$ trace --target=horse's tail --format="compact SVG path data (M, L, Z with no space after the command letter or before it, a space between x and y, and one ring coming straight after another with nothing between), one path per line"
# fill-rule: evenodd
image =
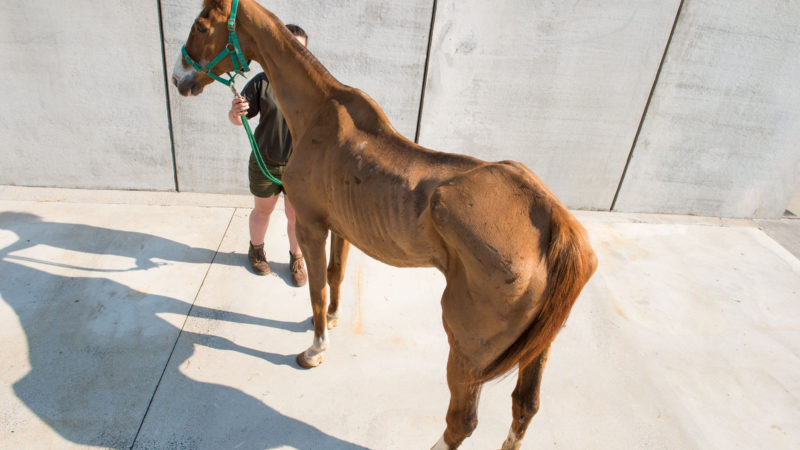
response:
M481 377L482 381L487 381L506 374L516 365L522 367L528 364L545 351L563 326L573 305L584 286L596 269L598 264L597 258L589 243L588 236L585 230L562 205L553 206L550 222L550 241L546 256L547 268L547 282L538 314L513 344L485 369Z

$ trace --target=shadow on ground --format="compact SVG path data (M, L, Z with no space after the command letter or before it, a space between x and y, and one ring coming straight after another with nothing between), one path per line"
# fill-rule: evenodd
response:
M50 223L33 214L3 211L0 215L0 230L13 233L18 239L0 250L0 298L14 310L27 341L29 372L13 384L14 393L36 416L65 439L77 444L116 448L201 448L208 433L230 437L231 446L240 448L307 447L338 449L363 448L329 435L303 422L283 415L262 401L230 387L191 380L177 371L171 376L180 380L181 388L195 411L202 410L219 426L174 429L172 442L149 442L145 436L137 440L138 431L165 370L173 370L190 357L196 345L239 352L279 365L295 367L294 355L283 355L242 347L229 340L211 335L185 332L163 317L190 316L277 328L290 332L306 332L310 327L309 321L287 322L193 306L185 300L143 292L111 278L121 272L153 271L154 276L166 262L182 264L235 264L233 255L216 255L215 250L191 247L157 236L69 223ZM100 268L105 256L115 255L134 259L134 267L121 270L85 268L59 258L51 259L30 256L30 249L37 245L97 255ZM179 335L183 345L175 345ZM25 251L29 256L14 254Z

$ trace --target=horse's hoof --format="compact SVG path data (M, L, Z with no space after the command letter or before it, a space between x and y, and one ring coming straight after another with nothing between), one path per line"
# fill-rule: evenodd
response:
M331 330L337 326L338 324L339 318L338 314L333 315L329 314L328 314L326 319L327 325L327 329Z
M296 360L297 364L301 367L306 369L310 369L316 367L322 363L323 359L322 352L310 358L306 356L306 351L297 355Z

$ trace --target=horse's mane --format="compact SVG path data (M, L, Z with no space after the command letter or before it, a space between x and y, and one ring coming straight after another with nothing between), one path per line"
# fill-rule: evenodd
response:
M338 81L318 59L304 46L297 41L282 21L277 16L267 9L257 1L253 0L254 5L259 9L259 11L270 16L274 22L281 24L282 28L279 32L290 38L295 50L299 52L302 58L308 61L313 69L319 73L324 78L329 78L338 83ZM210 8L216 8L230 15L230 10L232 6L232 0L203 0L203 10ZM249 0L240 0L240 2L245 1Z

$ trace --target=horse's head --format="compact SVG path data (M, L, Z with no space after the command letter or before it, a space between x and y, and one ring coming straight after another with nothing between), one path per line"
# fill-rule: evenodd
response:
M235 25L236 11L231 15L232 2L235 7L239 2L235 0L205 0L203 10L195 21L185 45L173 71L172 79L182 96L198 95L202 92L205 86L217 80L227 84L219 75L233 71L240 73L248 70L247 61L241 53L238 42L234 46L231 40L238 41L237 34L229 29L229 20L232 16Z

